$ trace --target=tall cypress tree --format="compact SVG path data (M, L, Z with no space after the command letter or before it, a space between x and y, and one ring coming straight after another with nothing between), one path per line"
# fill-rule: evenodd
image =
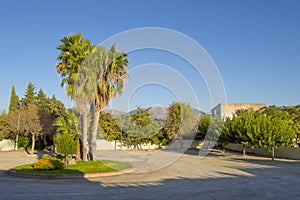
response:
M16 87L12 86L11 94L10 98L9 111L10 112L17 109L18 107L19 102L19 98L17 94L16 93L15 88Z

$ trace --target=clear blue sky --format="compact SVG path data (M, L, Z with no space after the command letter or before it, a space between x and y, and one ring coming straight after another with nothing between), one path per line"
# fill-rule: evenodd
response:
M189 36L202 45L210 55L218 67L222 76L226 90L227 102L264 102L270 105L300 105L300 1L294 0L281 1L271 0L228 0L224 1L216 0L203 1L199 0L164 1L160 0L138 1L123 1L119 0L111 1L37 1L13 1L0 1L0 24L1 28L0 47L0 56L1 77L0 88L1 94L0 109L7 109L12 85L15 85L18 95L22 97L29 81L34 83L37 89L42 88L50 97L53 93L66 104L70 103L60 85L61 78L57 75L55 70L56 58L59 52L55 48L59 43L61 36L74 32L83 33L86 38L90 38L94 44L98 44L112 35L132 28L149 27L162 27L176 30ZM174 96L166 90L155 85L142 88L131 98L130 103L143 106L160 105L168 105ZM168 54L150 50L129 54L130 68L145 63L154 62L176 67L188 64L176 57ZM210 109L209 95L205 89L205 84L200 80L199 84L204 90L196 94L200 100L199 107L207 113ZM144 96L150 92L154 95ZM198 84L193 80L191 84ZM160 96L157 95L164 95L165 99Z

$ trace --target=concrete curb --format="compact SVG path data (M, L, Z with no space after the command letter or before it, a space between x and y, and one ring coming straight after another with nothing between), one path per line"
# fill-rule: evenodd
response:
M11 170L13 169L8 170L8 174L14 176L18 177L33 178L44 178L63 179L67 179L86 178L93 178L107 176L112 176L119 175L127 173L131 173L135 171L137 169L133 168L129 168L129 169L122 170L109 172L100 172L92 173L74 174L47 174L29 173L18 172L14 170Z

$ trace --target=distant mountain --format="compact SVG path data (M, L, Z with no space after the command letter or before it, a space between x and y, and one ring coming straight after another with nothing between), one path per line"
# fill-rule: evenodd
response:
M167 118L168 112L168 107L152 107L150 110L150 111L153 115L153 118L164 120ZM202 116L206 115L210 115L206 113L197 109L193 109L193 110L199 120ZM134 114L138 111L137 110L133 110L128 113L130 114Z
M156 106L158 107L153 107L150 109L150 113L152 113L152 118L156 119L160 119L165 120L167 117L167 109L169 108L165 107L160 107ZM137 111L137 109L130 111L129 114L135 114Z
M152 114L152 118L156 119L165 120L166 120L168 113L168 107L164 107L156 106L151 108L150 111ZM114 116L112 117L117 117L121 115L131 114L135 114L137 111L137 109L133 110L128 113L126 113L126 112L113 109L106 109L108 110L104 110L104 111L112 114ZM197 109L193 109L193 110L199 120L202 116L206 115L210 115L206 113Z
M112 114L113 117L117 117L121 115L122 115L126 114L124 115L128 114L125 112L113 109L105 109L104 111L108 113Z
M207 115L211 115L197 109L193 108L193 110L196 115L198 119L200 119L204 116Z
M166 107L152 107L150 110L151 113L153 113L153 118L156 119L166 120L168 113L168 108Z

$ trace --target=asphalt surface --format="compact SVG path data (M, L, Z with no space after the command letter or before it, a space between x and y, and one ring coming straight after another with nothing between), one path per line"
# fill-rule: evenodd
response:
M130 161L137 169L136 173L126 174L108 177L104 177L85 179L56 179L24 178L9 176L6 171L12 167L20 164L31 163L38 159L36 156L30 157L24 152L0 152L0 199L72 199L174 199L290 199L300 199L300 161L282 160L272 161L268 158L252 156L244 158L237 154L226 154L216 151L203 158L199 158L198 153L194 151L178 156L171 152L165 152L157 154L157 152L134 152L110 151L98 151L97 157L103 159Z

